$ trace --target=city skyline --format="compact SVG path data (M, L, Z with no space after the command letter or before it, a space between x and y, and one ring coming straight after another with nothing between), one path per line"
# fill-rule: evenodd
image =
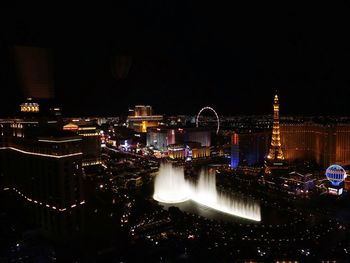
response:
M128 0L123 8L65 9L35 9L2 8L0 12L0 197L0 262L322 262L349 262L350 248L350 109L348 104L350 81L350 66L349 7L344 3L265 3L243 7L231 2L229 6L175 1L154 1L136 4Z
M235 12L235 16L213 12L211 17L193 11L191 6L163 4L158 9L155 4L140 9L129 7L125 10L102 12L105 18L99 19L84 15L77 17L74 12L67 13L63 21L49 12L38 14L8 9L3 17L3 23L1 43L1 86L6 92L1 101L0 114L12 112L25 98L21 91L23 87L16 80L16 68L11 51L15 46L21 45L48 48L53 56L53 79L56 98L66 114L73 115L116 115L126 113L128 108L138 104L152 105L157 113L194 114L205 105L212 106L222 115L250 114L271 114L271 97L277 88L282 103L281 114L303 114L348 115L350 111L346 105L346 92L349 86L349 39L344 33L346 19L336 13L347 10L341 6L319 7L322 11L328 11L329 21L320 21L324 18L309 6L281 7L286 13L270 12L268 7L258 10Z

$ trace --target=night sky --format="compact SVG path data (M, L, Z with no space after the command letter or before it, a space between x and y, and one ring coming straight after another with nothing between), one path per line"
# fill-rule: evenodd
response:
M334 4L330 6L305 5L261 6L214 6L192 6L174 1L167 3L152 1L152 4L144 4L106 11L81 8L69 11L54 10L38 11L11 9L2 9L0 15L1 30L0 41L0 77L1 97L0 114L4 115L15 111L25 95L23 84L19 79L18 60L14 59L14 46L25 45L44 48L51 58L52 82L55 89L55 100L60 104L67 115L104 115L115 116L127 113L127 108L137 104L148 104L153 106L156 113L176 114L195 114L203 106L212 106L221 114L227 115L272 113L273 94L277 88L281 98L281 114L328 114L349 115L350 59L350 23L349 8L343 4Z

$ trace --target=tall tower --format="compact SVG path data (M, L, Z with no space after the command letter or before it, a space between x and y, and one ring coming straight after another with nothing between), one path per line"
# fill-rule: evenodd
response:
M280 134L279 117L279 101L277 93L274 98L274 106L273 104L274 114L273 127L272 134L271 143L268 156L267 159L273 161L277 161L284 160L284 157L281 146Z

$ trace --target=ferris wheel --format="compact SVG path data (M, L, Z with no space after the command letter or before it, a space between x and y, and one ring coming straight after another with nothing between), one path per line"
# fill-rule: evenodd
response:
M208 106L204 107L199 111L199 112L196 118L196 125L197 129L199 126L199 118L201 114L204 110L208 110L212 111L215 115L217 120L217 127L216 134L218 134L219 133L220 125L219 117L215 110L211 107Z

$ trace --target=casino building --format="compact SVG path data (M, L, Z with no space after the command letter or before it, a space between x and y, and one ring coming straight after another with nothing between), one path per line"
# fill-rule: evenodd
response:
M134 109L135 110L129 110L129 115L127 119L127 126L132 129L133 129L138 132L146 133L148 128L153 127L158 127L163 120L163 116L161 115L153 115L152 107L148 105L147 106L143 105L136 105Z
M69 123L63 126L63 130L73 132L82 137L82 149L83 155L82 166L83 168L92 167L98 167L102 164L101 157L101 147L100 134L95 125L78 125L74 123Z
M147 132L147 146L168 154L169 158L174 159L192 159L210 157L211 135L211 131L207 129L203 128L176 128L178 129L170 128L150 128Z
M325 168L332 164L336 163L342 166L350 165L350 124L342 123L326 124L322 124L311 122L307 122L305 123L287 123L281 124L281 141L286 159L290 161L299 160L310 160L314 161L323 168Z
M189 161L193 159L203 158L210 157L210 149L209 147L201 146L201 144L196 142L189 142L185 144L179 144L169 145L168 148L168 156L170 159L174 159L183 160Z
M85 202L82 181L82 162L83 158L82 145L82 137L70 131L63 131L59 117L52 112L41 110L39 104L30 101L21 105L21 113L19 117L0 119L0 172L2 179L1 189L12 193L25 208L26 219L30 217L32 222L39 226L43 235L53 240L61 240L78 235L84 229L83 210Z

